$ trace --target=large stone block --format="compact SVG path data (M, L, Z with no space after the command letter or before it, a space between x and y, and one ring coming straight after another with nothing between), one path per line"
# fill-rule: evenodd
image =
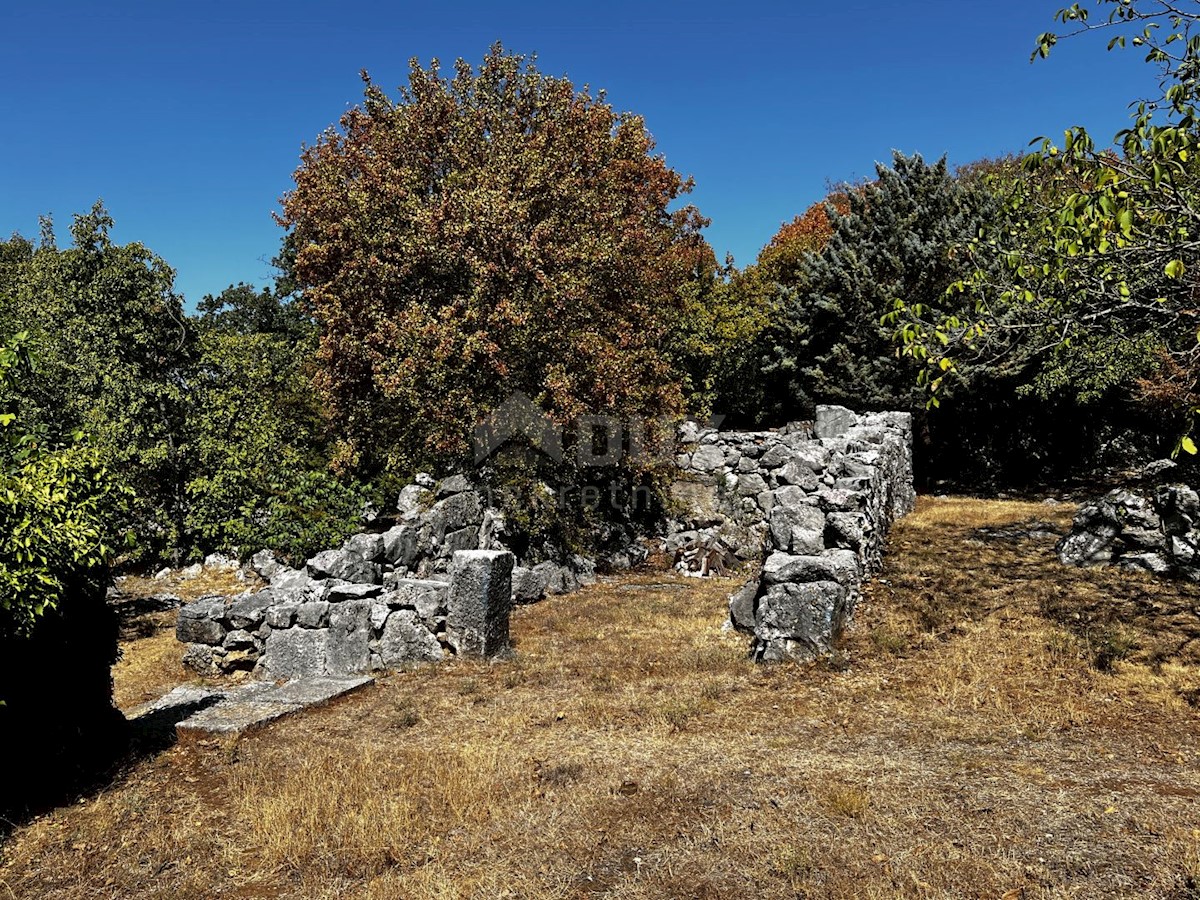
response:
M349 550L327 550L319 553L307 562L307 569L310 576L317 579L334 579L358 583L378 583L381 579L380 567L370 561L360 554Z
M797 584L772 584L759 600L756 612L755 635L760 648L772 645L787 647L787 656L806 659L828 654L844 623L847 592L843 586L831 580Z
M266 610L277 602L273 592L269 588L257 592L244 594L234 599L228 608L226 614L231 626L238 629L248 629L252 630L263 622Z
M371 630L370 619L373 602L369 600L352 600L334 605L331 610L326 650L325 670L328 675L342 677L369 672L369 642Z
M489 656L507 650L509 642L508 628L512 594L511 578L515 558L511 552L474 550L455 553L450 570L450 587L447 604L447 640L459 655Z
M379 655L383 666L395 666L410 662L426 662L437 661L443 658L444 650L435 636L418 618L414 611L405 609L392 611L385 622L379 644Z
M176 636L179 641L186 643L196 643L216 646L222 643L228 629L223 623L225 612L225 603L222 597L205 597L197 600L181 608L177 619Z
M408 569L413 567L419 557L418 542L419 530L416 526L409 524L402 524L391 528L382 535L384 543L384 561L396 567Z
M263 659L263 667L267 677L288 679L318 676L324 674L328 631L324 629L307 629L295 627L287 629L273 630L267 639Z
M859 418L855 413L845 407L829 405L822 405L816 407L816 417L814 425L814 433L818 439L827 439L841 436L858 424Z

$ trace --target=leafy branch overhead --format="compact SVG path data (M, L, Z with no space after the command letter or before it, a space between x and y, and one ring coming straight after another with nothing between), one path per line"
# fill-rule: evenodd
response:
M1173 3L1099 0L1108 17L1096 22L1081 3L1059 11L1058 19L1071 30L1040 35L1033 57L1046 57L1060 39L1111 31L1108 49L1139 48L1158 73L1159 94L1135 102L1131 125L1114 136L1111 146L1102 146L1082 127L1067 128L1061 141L1038 137L1019 177L1005 181L1005 224L965 244L961 251L982 264L941 297L897 298L889 318L906 353L927 364L933 403L949 378L977 365L1017 359L1030 371L1033 388L1045 394L1069 385L1085 400L1116 384L1134 384L1137 397L1187 421L1196 412L1200 314L1194 299L1200 270L1200 172L1197 168L1197 76L1200 72L1200 14ZM993 257L1006 263L1000 271L981 265ZM948 313L962 308L958 297L968 298L967 315ZM1191 452L1193 443L1183 439L1178 448Z

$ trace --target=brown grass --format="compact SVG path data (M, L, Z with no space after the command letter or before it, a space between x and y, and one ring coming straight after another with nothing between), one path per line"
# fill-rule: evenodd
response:
M115 608L121 623L121 657L113 668L114 693L117 706L125 711L158 697L180 683L203 680L181 665L181 645L175 639L175 626L178 613L176 608L162 608L151 599L157 595L172 594L184 603L212 593L230 595L262 587L257 578L246 582L238 581L233 571L206 569L197 577L184 579L176 572L164 580L133 576L121 580Z
M33 897L209 898L696 897L1196 897L1200 888L1199 672L1193 643L1199 590L1142 576L1060 567L1050 554L1051 540L991 540L976 529L1039 518L1065 523L1070 509L1037 504L926 499L893 533L887 569L871 587L834 665L757 667L744 660L745 638L722 632L723 599L733 584L656 575L618 580L516 612L517 658L497 663L457 663L393 676L358 694L233 741L193 741L144 762L118 785L20 827L1 852L0 896ZM149 649L131 643L128 662Z

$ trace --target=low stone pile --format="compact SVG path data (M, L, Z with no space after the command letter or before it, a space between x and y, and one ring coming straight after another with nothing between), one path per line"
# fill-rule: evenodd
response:
M1111 565L1200 582L1200 497L1195 490L1185 484L1163 484L1155 488L1136 491L1117 489L1080 507L1074 519L1072 530L1057 544L1058 556L1063 563L1080 566Z
M418 662L437 661L449 655L494 655L508 646L508 620L512 594L513 555L506 551L455 551L446 581L427 579L381 578L374 545L360 553L352 549L368 543L359 534L344 551L318 554L303 571L280 570L265 589L228 598L217 596L202 598L181 608L176 637L187 644L183 662L199 672L251 670L265 678L282 679L322 676L349 677Z
M841 407L819 406L815 424L800 423L773 432L740 432L694 431L677 461L683 473L671 489L678 511L667 545L718 540L744 562L761 563L761 573L730 599L730 617L734 628L753 634L752 654L757 660L807 659L826 654L854 608L862 580L879 569L885 536L892 521L912 510L915 500L912 472L911 416L899 413L856 414Z

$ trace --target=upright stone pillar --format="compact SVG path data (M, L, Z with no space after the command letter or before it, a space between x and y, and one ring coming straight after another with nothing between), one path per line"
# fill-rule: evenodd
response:
M459 656L494 656L509 647L509 619L512 597L512 574L515 558L510 551L467 550L455 552L450 569L450 586L447 603L447 641Z

